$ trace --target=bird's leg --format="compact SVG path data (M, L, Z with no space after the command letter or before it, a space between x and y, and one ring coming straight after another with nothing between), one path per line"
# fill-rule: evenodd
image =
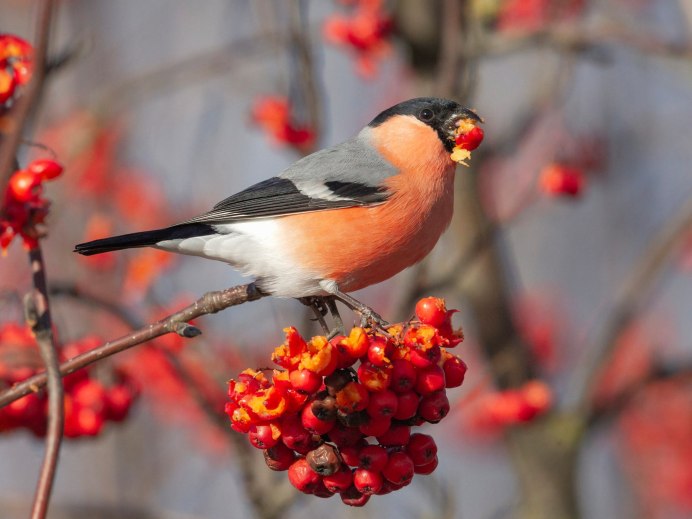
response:
M297 299L305 305L310 307L313 311L315 315L315 319L321 326L325 334L329 334L330 332L329 327L328 327L324 318L327 312L327 307L325 304L324 298L316 297L305 297Z
M329 332L328 338L330 339L337 335L345 335L345 330L342 319L338 311L334 297L325 297L324 300L330 312L334 322L334 327L330 333Z
M369 307L360 302L351 296L339 290L338 286L335 282L326 280L320 283L320 284L323 289L333 295L335 299L340 301L353 310L361 315L361 326L365 326L368 324L372 324L379 328L383 329L390 324L382 318L382 317Z

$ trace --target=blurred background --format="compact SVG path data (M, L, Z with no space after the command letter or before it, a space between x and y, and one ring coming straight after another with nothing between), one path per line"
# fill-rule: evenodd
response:
M92 518L378 517L521 518L692 518L692 171L692 2L688 0L366 0L146 1L64 0L56 2L47 58L49 69L20 150L20 163L55 154L66 174L45 188L52 203L43 242L56 328L66 358L180 309L208 291L248 282L223 264L142 249L84 259L70 252L76 243L103 236L169 225L204 211L223 198L282 170L302 155L353 136L380 111L407 98L432 95L457 99L484 117L485 140L467 167L457 168L455 216L452 225L428 259L391 280L355 295L391 321L407 319L421 296L445 297L467 339L456 351L470 367L463 387L449 391L452 412L440 425L423 427L440 445L440 468L399 492L375 497L360 510L298 493L281 473L267 471L260 453L229 428L223 410L227 381L248 366L266 366L287 325L296 325L306 337L319 331L298 301L267 298L197 320L203 336L190 340L167 336L90 367L93 381L122 388L120 413L93 412L76 420L63 447L49 517ZM0 518L27 517L42 453L43 415L2 432L0 442ZM16 363L18 343L32 343L23 334L21 298L31 283L25 252L16 239L0 261L0 362ZM0 6L0 30L35 42L37 0L5 0Z

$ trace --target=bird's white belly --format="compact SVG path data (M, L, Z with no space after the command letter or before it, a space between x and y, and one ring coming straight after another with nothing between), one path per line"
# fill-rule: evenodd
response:
M258 288L277 297L304 297L314 295L327 295L318 285L322 278L316 273L303 268L290 259L293 255L287 254L282 245L288 241L281 234L281 228L274 219L257 219L240 222L216 225L217 234L174 240L168 240L157 243L156 247L164 250L222 261L228 263L245 275L252 277L257 280Z

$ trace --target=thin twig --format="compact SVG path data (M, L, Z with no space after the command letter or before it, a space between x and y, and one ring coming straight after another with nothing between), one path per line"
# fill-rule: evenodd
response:
M44 519L46 516L56 472L64 425L64 398L62 380L59 370L58 354L52 327L45 272L45 267L40 246L38 245L29 251L29 259L32 272L34 288L25 299L26 319L36 339L40 353L46 368L48 392L48 417L45 452L39 476L31 514L31 519Z
M141 328L75 357L65 362L60 365L60 374L64 376L104 358L169 333L177 333L180 323L185 323L200 316L218 312L229 307L260 299L265 296L254 284L254 283L229 288L222 291L209 292L187 307L156 322ZM0 408L28 394L37 392L46 385L46 373L41 373L23 381L0 393Z
M33 70L31 78L27 86L8 115L9 122L7 126L9 129L8 133L0 135L0 194L4 192L10 177L14 171L14 166L16 159L16 153L22 137L22 132L30 113L35 107L41 93L45 76L45 64L49 39L53 8L53 0L40 0L38 7L36 21L36 42L34 46L33 63Z

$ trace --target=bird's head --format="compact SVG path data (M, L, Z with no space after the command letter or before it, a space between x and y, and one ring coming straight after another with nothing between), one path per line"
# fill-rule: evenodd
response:
M408 100L400 103L382 112L371 121L368 126L373 129L378 128L380 132L390 132L398 134L405 138L407 134L414 138L416 134L421 137L434 131L446 151L451 153L455 145L455 138L460 121L468 120L479 123L483 120L472 110L465 108L455 101L441 98L423 97Z

